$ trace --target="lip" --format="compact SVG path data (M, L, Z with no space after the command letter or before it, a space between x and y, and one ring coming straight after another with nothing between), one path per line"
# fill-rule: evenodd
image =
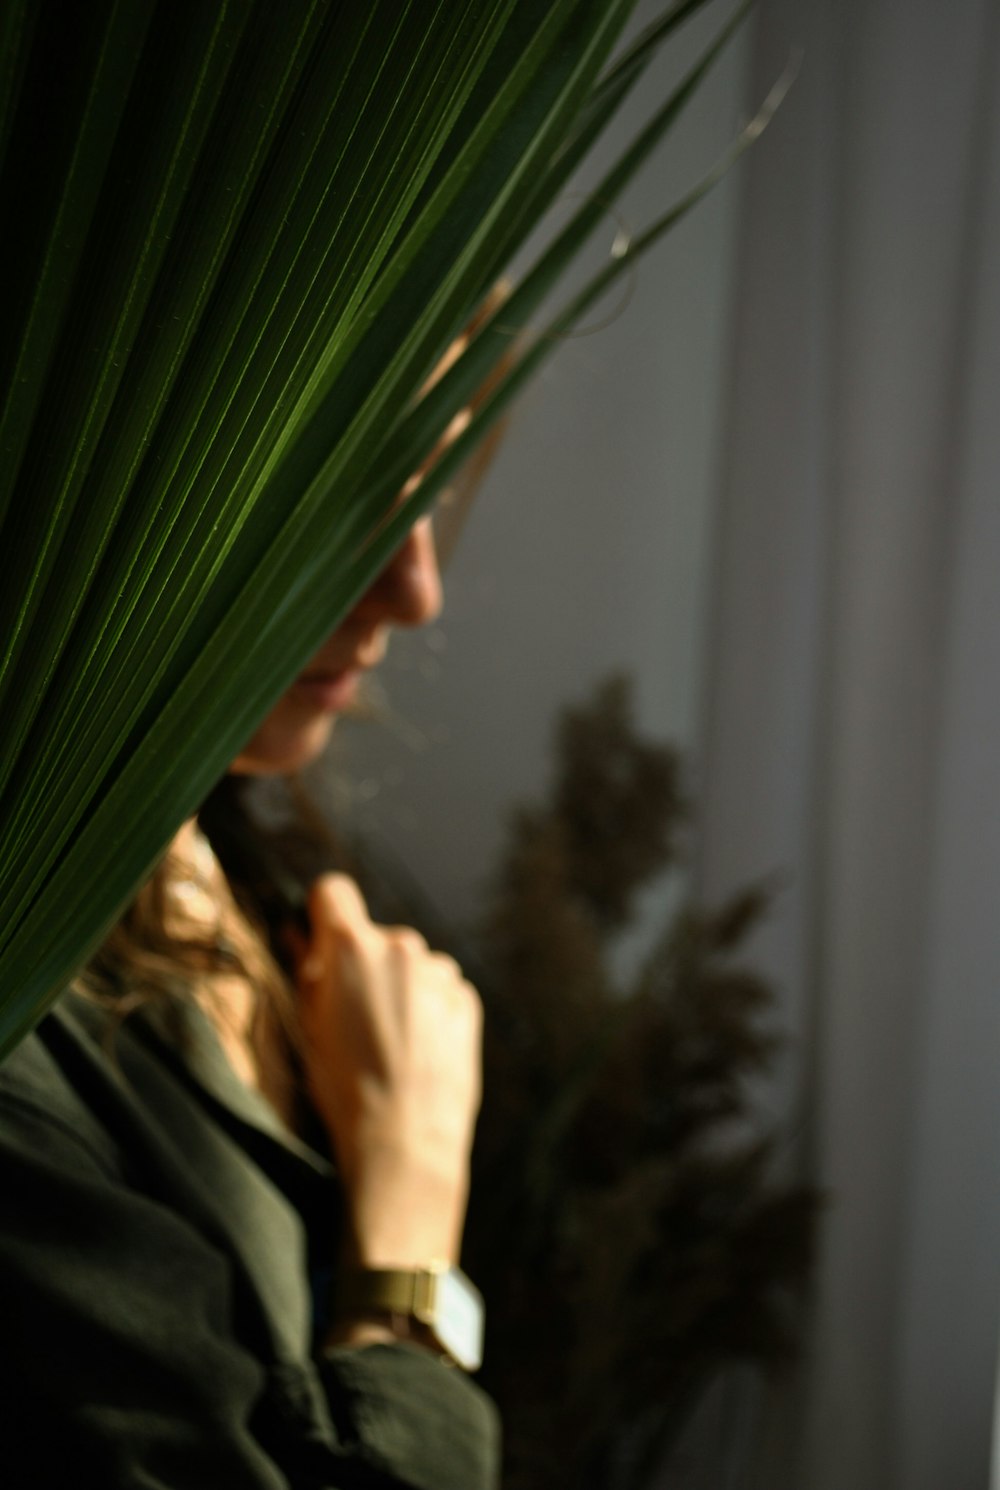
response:
M336 671L312 672L297 679L293 686L294 693L304 700L308 699L312 706L328 712L337 712L348 707L353 700L361 670L357 668L349 668Z

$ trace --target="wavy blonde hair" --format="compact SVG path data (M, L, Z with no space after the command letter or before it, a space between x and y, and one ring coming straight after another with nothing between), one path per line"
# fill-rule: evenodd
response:
M215 923L197 923L177 912L187 877L169 850L80 976L77 986L85 995L111 1007L120 1020L153 1001L167 1008L174 999L197 1001L221 1031L231 1022L222 992L227 980L238 979L249 996L250 1019L242 1034L257 1071L260 1089L287 1121L296 1114L298 1026L292 981L275 953L268 929L245 890L234 885L216 858L217 880L211 887Z

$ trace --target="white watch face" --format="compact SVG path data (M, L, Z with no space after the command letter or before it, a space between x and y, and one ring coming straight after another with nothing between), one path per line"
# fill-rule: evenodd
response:
M461 1272L454 1268L437 1275L432 1324L434 1332L441 1344L461 1367L470 1371L478 1369L482 1361L483 1305L481 1295Z

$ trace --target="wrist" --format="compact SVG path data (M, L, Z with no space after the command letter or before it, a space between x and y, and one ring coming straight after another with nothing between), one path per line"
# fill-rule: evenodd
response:
M468 1195L468 1173L441 1178L388 1163L370 1162L352 1183L345 1184L346 1214L343 1254L345 1266L357 1268L419 1268L433 1258L455 1266L459 1261Z

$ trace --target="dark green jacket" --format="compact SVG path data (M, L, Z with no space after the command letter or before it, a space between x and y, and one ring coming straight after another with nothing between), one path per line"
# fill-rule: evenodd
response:
M329 1166L284 1134L266 1106L233 1075L206 1018L190 1009L181 1041L157 1013L132 1014L119 1028L105 1011L70 994L0 1069L0 1483L8 1490L263 1490L414 1486L426 1490L484 1490L495 1483L497 1431L493 1407L473 1383L429 1353L407 1345L316 1350L310 1277L334 1251L339 1197Z

